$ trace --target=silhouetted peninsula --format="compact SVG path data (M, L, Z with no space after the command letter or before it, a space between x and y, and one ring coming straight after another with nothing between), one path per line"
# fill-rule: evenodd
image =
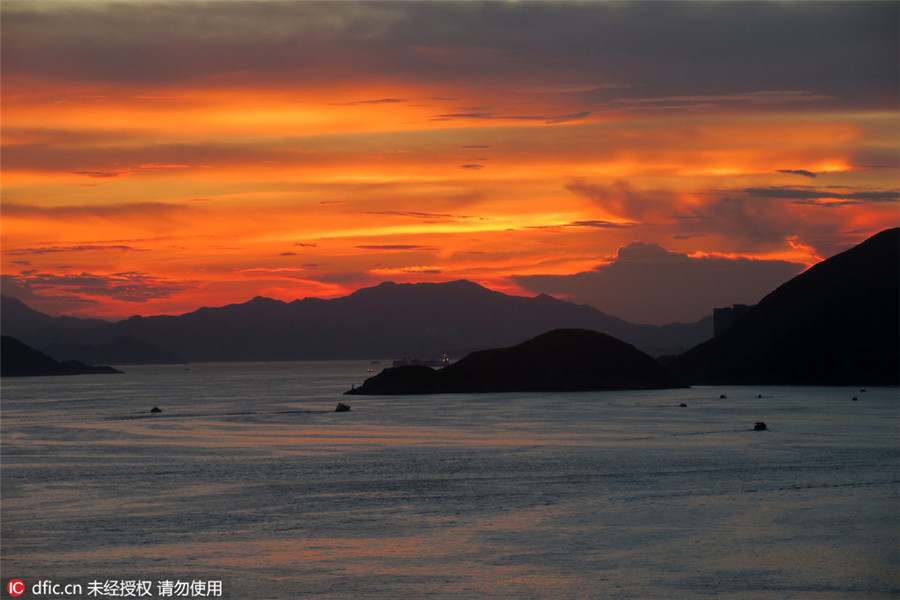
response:
M389 368L369 379L361 387L350 390L347 394L375 395L508 392L512 391L541 392L634 389L654 389L684 387L670 372L651 357L626 343L599 332L577 329L558 329L546 333L513 347L478 351L440 370L419 366L409 366Z
M900 229L895 228L876 234L858 246L819 263L778 288L745 314L732 328L671 361L669 366L693 384L884 385L900 385Z
M3 335L0 339L0 376L5 377L28 376L45 376L91 374L120 374L121 372L111 367L105 366L90 366L77 361L71 361L59 362L15 338Z

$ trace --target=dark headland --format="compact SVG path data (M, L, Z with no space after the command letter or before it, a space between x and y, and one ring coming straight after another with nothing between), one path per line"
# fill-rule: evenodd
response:
M384 370L347 394L384 395L454 393L580 391L599 390L652 389L685 387L682 382L650 356L623 342L603 333L579 329L557 329L512 347L477 351L440 370L417 366L395 367Z
M58 361L10 336L1 336L0 341L0 376L4 377L29 376L45 376L91 374L118 374L122 372L108 366L90 366L78 361Z
M900 229L895 228L878 233L857 246L815 265L769 294L728 330L674 359L668 365L692 384L872 385L900 385Z
M773 291L722 334L667 362L668 370L632 346L604 334L578 329L562 329L549 332L514 347L476 352L439 371L424 367L388 368L348 394L401 394L497 392L506 391L560 391L669 388L690 384L763 385L900 385L900 228L880 232L859 245L818 264Z

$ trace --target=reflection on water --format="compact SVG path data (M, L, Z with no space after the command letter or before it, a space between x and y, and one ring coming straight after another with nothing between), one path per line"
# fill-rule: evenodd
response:
M334 413L341 392L364 378L366 363L272 363L178 367L131 367L126 375L8 380L3 384L2 459L3 578L83 582L99 579L222 579L232 598L811 598L889 598L898 594L898 389L742 388L559 394L353 398L351 412ZM754 433L753 423L763 420L770 428Z

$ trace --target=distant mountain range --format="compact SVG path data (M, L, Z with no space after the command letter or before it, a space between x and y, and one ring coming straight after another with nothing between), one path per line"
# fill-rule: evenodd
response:
M670 362L669 366L695 384L900 385L900 229L890 229L877 234L861 244L814 266L778 288L745 314L733 327Z
M820 263L773 291L729 329L712 339L712 316L696 323L659 326L631 324L593 309L547 296L517 297L495 292L468 281L409 284L386 283L331 300L305 299L288 303L260 297L246 303L203 309L179 316L134 317L116 323L44 315L11 298L2 298L0 325L4 333L63 358L87 358L86 362L118 365L130 362L233 361L391 358L406 354L429 359L447 351L454 359L482 349L510 347L555 329L594 330L622 340L653 356L681 354L665 363L690 384L900 385L900 228L881 232L853 248Z
M171 354L174 362L279 360L362 359L399 357L404 354L426 358L446 352L455 358L476 350L516 344L550 330L561 328L580 328L603 332L632 344L651 355L677 354L711 337L712 317L694 323L661 326L632 324L583 305L578 305L547 296L517 297L490 290L467 280L442 283L399 284L390 282L357 291L345 297L327 300L308 298L287 303L258 296L247 303L202 309L179 316L135 317L114 323L43 315L15 299L3 297L0 327L4 332L56 356L110 364L129 364L124 352L108 352L110 343L124 338L143 345L147 359Z

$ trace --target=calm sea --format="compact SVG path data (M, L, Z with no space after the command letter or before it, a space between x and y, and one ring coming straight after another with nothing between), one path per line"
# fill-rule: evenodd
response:
M307 362L125 367L125 375L8 379L2 385L2 581L22 580L26 598L225 597L236 599L694 599L844 599L897 598L900 593L900 397L896 388L704 387L673 391L366 397L340 395L367 376L367 362ZM333 412L339 400L352 405L351 412ZM767 422L767 431L753 431L756 421Z

